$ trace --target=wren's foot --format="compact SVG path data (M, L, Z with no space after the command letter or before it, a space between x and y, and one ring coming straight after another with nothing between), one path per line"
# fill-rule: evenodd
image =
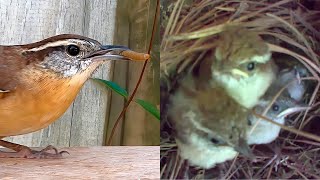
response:
M40 151L33 150L25 146L22 147L20 151L16 152L4 152L0 151L0 158L17 158L40 159L58 159L63 157L62 155L65 153L70 154L66 151L57 152L59 151L54 147L50 145ZM47 152L53 149L54 153Z

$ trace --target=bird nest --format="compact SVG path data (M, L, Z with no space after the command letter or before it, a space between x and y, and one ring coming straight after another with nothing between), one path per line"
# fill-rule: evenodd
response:
M162 40L161 47L161 112L161 177L165 179L180 178L196 178L251 179L259 179L263 178L272 179L285 178L303 179L320 179L320 120L318 116L319 110L319 80L320 70L319 66L320 46L320 9L316 9L316 4L311 4L307 1L285 0L280 1L272 0L257 0L253 1L227 0L178 0L174 2L163 0L161 8L161 35ZM307 111L288 116L280 134L276 140L269 144L250 146L257 159L254 161L240 155L233 160L220 164L213 168L206 170L195 167L189 166L187 162L181 159L175 143L172 126L166 119L166 103L168 95L175 86L178 79L198 61L205 57L206 52L215 47L214 43L218 33L223 31L225 25L241 25L251 30L258 31L260 36L266 41L274 57L281 53L290 58L283 58L284 63L298 62L308 69L310 76L301 79L305 81L312 81L315 85L305 94L304 102L312 107ZM317 3L315 0L310 3Z

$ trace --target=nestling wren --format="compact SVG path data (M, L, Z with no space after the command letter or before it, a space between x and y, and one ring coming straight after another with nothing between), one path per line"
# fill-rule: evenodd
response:
M133 59L124 55L127 52L132 53L128 48L121 46L103 46L98 41L78 35L65 34L48 38L39 42L24 45L4 46L0 46L0 105L0 139L7 136L12 136L24 134L36 131L46 127L60 117L67 109L74 100L79 91L85 82L95 70L99 66L106 60L131 60ZM0 140L0 145L18 152L14 153L0 152L0 157L21 157L34 158L41 157L45 158L56 157L61 157L61 153L51 154L44 151L53 148L50 146L43 151L37 152L32 150L27 147Z
M179 148L180 155L183 159L187 159L190 165L208 169L213 167L217 164L222 163L228 160L232 160L237 155L237 151L235 151L233 147L223 144L217 140L211 141L213 140L206 136L195 132L188 135L188 142L184 142L181 138L176 138L176 142Z
M241 27L229 26L231 27L226 27L225 31L221 35L215 53L215 60L211 61L211 66L212 78L210 82L212 84L220 84L228 93L231 97L235 99L238 103L247 108L251 108L256 105L260 98L266 91L274 79L276 66L271 58L271 54L267 45L257 34L257 33ZM203 68L205 73L205 64L209 64L210 63L205 63Z
M305 68L296 66L295 66L291 68L281 69L277 76L277 80L273 82L272 87L274 88L269 88L268 92L269 92L266 96L268 95L271 96L276 94L280 89L286 85L288 85L288 86L285 91L282 92L285 93L285 96L289 97L297 101L301 101L303 97L303 96L307 89L305 81L301 81L299 77L305 77L307 73Z
M303 81L299 82L297 78L299 72L294 68L290 69L283 69L278 73L277 78L271 85L265 94L254 109L258 114L262 114L266 109L276 95L283 87L287 86L277 98L265 115L268 118L280 124L284 125L285 121L285 117L289 114L302 111L308 109L308 107L302 104L301 101L306 90L305 83L304 85ZM281 127L266 121L262 119L260 120L255 115L251 114L248 119L249 123L250 130L246 133L248 133L247 141L248 139L248 144L266 144L271 142L275 140L278 136L280 132Z
M290 113L301 111L307 109L308 107L302 105L300 102L305 91L305 87L304 84L296 79L298 73L294 68L291 70L282 70L278 73L277 77L271 85L263 97L254 108L256 112L262 114L265 109L266 109L273 98L280 89L289 83L292 83L280 95L272 105L265 115L268 118L280 124L284 124L286 115ZM232 147L221 144L221 141L213 138L204 133L198 132L192 132L189 134L182 134L185 136L176 138L176 142L180 149L180 154L183 158L188 159L189 163L193 165L208 169L213 167L217 164L233 159L238 154ZM252 114L249 114L248 121L249 131L247 131L247 140L248 144L263 144L270 143L278 137L281 127L278 126L263 120L260 120L258 124L253 128L259 119ZM187 142L183 140L187 138ZM251 132L251 127L254 130Z
M191 165L197 166L208 169L213 167L217 164L222 163L228 160L231 160L236 157L237 153L234 148L226 145L222 144L219 140L211 138L203 133L192 132L191 134L185 135L185 137L180 138L176 138L176 142L180 150L180 156L188 160ZM249 130L247 133L247 140L248 144L266 144L271 142L277 138L280 131L281 127L265 121L261 120L253 130L250 134L250 130L255 124L260 119L251 114L248 117L248 122ZM285 116L289 113L305 110L307 107L303 106L294 99L290 97L286 96L286 94L282 93L273 104L270 109L265 116L270 119L278 123L283 124L285 120ZM259 105L255 106L256 113L262 113L267 107L271 101L271 98L269 101L263 100L259 100ZM183 142L183 138L188 140L187 142Z
M226 159L219 155L220 160L213 159L210 164L205 162L201 163L204 158L187 151L195 151L194 147L199 146L197 150L204 149L201 138L210 139L219 142L217 146L226 147L230 150L224 152L231 152L230 149L234 149L246 155L252 155L246 141L248 110L257 104L260 98L265 92L274 79L273 64L271 58L271 54L266 44L256 33L241 27L227 27L221 34L217 42L217 46L214 53L208 52L209 55L203 59L193 71L193 73L188 73L180 82L178 87L170 98L170 105L168 109L168 117L173 123L177 132L177 140L182 158L187 159L195 165L201 166L205 168L213 167L217 163L230 159L236 153L226 154ZM200 140L192 140L191 134L192 134ZM216 156L211 158L217 158Z

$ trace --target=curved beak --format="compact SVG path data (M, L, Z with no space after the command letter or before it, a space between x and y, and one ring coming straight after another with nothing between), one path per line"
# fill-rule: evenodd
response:
M114 60L134 61L144 61L149 59L150 58L150 54L140 53L131 50L127 47L123 46L111 45L105 45L100 47L102 48L89 56L86 58L90 58L94 61Z
M299 106L295 107L289 108L285 110L279 114L278 113L277 118L280 118L288 116L290 114L298 112L305 111L311 109L311 107L309 106Z

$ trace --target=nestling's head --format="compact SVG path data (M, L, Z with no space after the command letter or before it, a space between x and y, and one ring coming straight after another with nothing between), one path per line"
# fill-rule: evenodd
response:
M271 58L271 54L267 45L258 35L257 33L241 27L235 27L227 27L219 36L217 48L215 49L214 60L212 64L212 76L215 84L217 82L228 91L229 95L233 97L237 102L248 108L252 108L258 101L258 100L264 93L274 79L273 64Z
M240 153L242 155L251 158L255 157L254 156L252 153L250 148L247 142L246 131L243 130L238 128L239 127L234 127L233 129L232 127L232 132L226 132L220 137L216 136L214 137L212 136L208 138L214 147L228 147L232 148L236 151Z
M213 75L225 75L238 80L251 77L255 74L259 74L260 71L264 71L265 65L267 63L270 61L271 54L267 45L260 37L257 33L246 29L241 27L233 27L226 27L224 31L220 34L219 38L219 42L215 51L214 58L215 60L212 67L213 71Z
M286 116L293 113L302 111L310 108L300 102L301 101L306 89L302 82L299 83L297 78L295 68L290 70L283 70L279 72L275 81L271 85L265 94L259 102L254 108L254 111L259 114L263 114L265 110L266 112L265 116L271 120L280 124L284 125ZM278 137L281 127L266 121L252 114L248 116L249 130L247 136L248 144L263 144L270 143ZM287 87L281 93L275 100L271 106L272 101L279 92L283 87ZM271 109L267 109L269 105ZM290 83L288 87L288 83Z
M254 116L256 115L251 114L248 118L249 129L247 132L247 140L248 144L266 144L271 142L275 140L278 136L280 132L281 128L280 126L273 124L262 119L259 122L259 117ZM280 96L272 105L265 115L269 119L280 124L284 125L286 116L295 112L299 112L308 109L308 107L301 104L296 101L290 97ZM266 110L269 105L271 101L262 100L254 109L255 113L262 114Z

